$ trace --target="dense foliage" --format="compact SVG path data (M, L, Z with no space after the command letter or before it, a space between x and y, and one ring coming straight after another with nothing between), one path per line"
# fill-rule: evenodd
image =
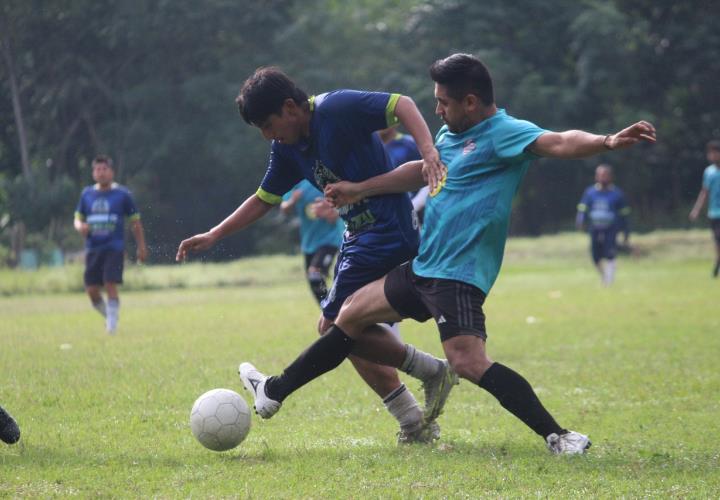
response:
M155 261L168 260L181 238L212 226L255 190L264 172L268 144L239 118L233 100L241 83L258 65L280 65L311 93L344 87L399 91L417 100L433 131L439 129L427 67L433 60L455 51L473 52L488 62L496 81L498 105L553 130L581 128L600 133L610 132L643 117L657 123L659 144L601 158L617 165L617 183L625 189L635 210L634 226L644 228L682 225L705 164L703 144L719 135L720 34L711 21L720 16L720 4L708 1L590 0L514 1L409 0L340 2L331 0L284 1L218 0L129 0L5 0L0 8L1 65L0 71L0 246L7 245L11 228L21 221L30 232L69 250L81 246L69 223L80 189L91 182L89 164L96 152L108 153L116 159L118 180L132 188L142 211ZM595 159L570 162L539 161L531 170L518 196L513 232L533 234L571 227L575 204L584 186L591 182ZM284 249L288 238L267 236L279 223L271 217L225 243L214 256L225 257Z

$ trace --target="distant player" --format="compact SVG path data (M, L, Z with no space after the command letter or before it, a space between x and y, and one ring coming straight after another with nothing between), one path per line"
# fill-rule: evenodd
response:
M336 209L328 204L324 199L324 194L307 180L303 179L289 192L284 196L280 208L284 214L294 213L300 221L301 250L304 256L306 277L315 298L319 304L327 295L326 279L328 278L330 267L341 245L345 226Z
M117 328L120 307L118 287L123 281L124 253L124 220L128 218L137 246L137 261L144 262L147 256L147 249L139 213L132 196L128 189L113 182L114 174L112 159L101 154L92 161L92 175L96 184L83 190L75 212L74 228L86 239L86 249L84 281L87 293L93 306L106 320L106 331L113 335ZM103 299L102 292L103 286L107 295L107 302Z
M711 164L705 168L703 175L702 187L690 215L690 220L695 221L698 217L706 200L708 200L708 216L715 244L716 252L716 258L712 273L713 277L717 277L720 271L720 141L713 140L707 143L706 150L707 159Z
M391 166L376 131L400 123L414 137L423 156L425 166L430 170L442 168L428 128L414 102L408 97L390 93L338 90L310 97L277 68L259 68L244 84L236 101L243 119L260 130L266 140L272 141L268 168L259 189L222 222L207 232L196 235L181 242L176 257L178 261L184 260L189 252L208 249L221 239L254 223L282 201L282 196L304 177L320 190L329 183L345 180L359 181L391 170ZM332 288L321 304L322 312L317 329L322 336L319 341L327 350L340 352L347 356L342 340L338 345L336 336L325 336L345 299L358 289L382 276L395 266L411 258L416 253L419 235L413 224L409 197L403 193L373 198L339 210L346 227L343 244L337 260ZM434 420L426 421L413 395L400 381L395 369L369 360L351 355L351 362L367 384L382 398L386 407L400 425L399 443L427 442L436 438L439 432ZM449 375L447 363L419 351L415 357L427 367L423 381L427 406L435 407L447 397L448 387L444 382ZM384 326L372 325L368 328L370 338L393 336ZM325 367L326 359L308 357L308 363Z
M432 64L430 74L435 83L436 111L446 124L436 135L436 146L447 169L447 175L438 179L433 171L424 170L431 187L418 255L412 262L399 265L386 276L364 287L347 299L334 325L325 336L342 348L330 349L317 341L278 376L266 377L249 363L242 364L248 374L244 385L255 394L255 408L264 419L271 417L290 394L309 381L341 363L344 356L366 342L367 324L412 318L418 321L435 320L448 361L457 374L492 394L501 405L542 437L553 453L582 453L590 444L588 437L561 427L543 406L527 380L511 369L490 359L486 352L486 334L483 304L499 272L503 256L513 198L530 163L535 157L574 158L590 156L611 149L623 149L644 140L655 142L655 130L648 122L639 122L615 134L603 136L576 130L559 133L544 130L529 122L513 118L495 106L492 82L488 70L480 60L468 54L455 54ZM411 162L388 173L357 183L339 182L325 187L326 198L341 206L416 188L424 183L422 162ZM411 353L393 337L385 336L384 347L375 351L385 356L377 360L396 367L405 364ZM492 425L484 415L465 414L465 418L481 419L484 425ZM322 366L311 362L323 358Z
M0 405L0 440L8 444L15 444L20 438L20 430L18 424L10 414Z
M586 229L590 235L592 259L601 276L602 283L607 287L613 283L616 269L617 239L618 233L623 232L623 246L627 248L629 241L629 226L627 217L631 210L626 203L623 192L613 184L613 174L612 167L606 164L602 164L596 167L595 178L595 184L586 189L577 207L576 227L580 230Z
M415 142L411 136L399 132L396 127L389 127L378 132L387 153L394 168L405 163L412 161L420 160L421 157ZM422 220L428 192L428 186L424 186L418 190L410 193L413 209L417 216L420 224Z

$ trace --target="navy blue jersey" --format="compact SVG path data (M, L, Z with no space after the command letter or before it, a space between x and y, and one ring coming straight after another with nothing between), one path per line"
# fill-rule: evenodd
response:
M132 220L136 220L140 217L131 194L128 189L113 182L111 189L107 190L100 190L97 185L86 187L82 192L75 213L75 218L88 223L90 230L86 239L86 249L91 250L115 250L120 251L124 250L124 221L126 217Z
M582 223L586 223L590 231L610 229L619 230L625 230L626 223L625 218L631 209L627 207L623 193L620 189L612 185L603 190L600 185L596 184L586 189L578 206L578 222Z
M374 132L397 123L394 110L400 96L396 94L347 90L339 90L312 97L310 101L311 116L309 137L296 144L284 144L273 140L268 168L257 194L259 198L268 203L280 204L283 195L304 177L322 191L327 184L343 180L358 182L390 171L392 166L380 139ZM406 245L417 246L418 234L413 221L411 204L405 192L368 198L340 209L340 215L347 225L346 240L351 240L364 233L370 232L391 234Z

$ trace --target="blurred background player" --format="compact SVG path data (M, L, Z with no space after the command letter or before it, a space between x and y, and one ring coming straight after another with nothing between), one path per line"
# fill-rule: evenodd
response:
M286 193L280 206L281 211L287 215L293 213L300 219L300 228L301 250L304 255L306 276L311 290L318 304L324 299L327 294L326 280L329 275L329 269L341 245L345 226L336 209L331 206L324 198L323 193L316 188L307 180L303 179L290 192Z
M629 241L629 227L627 219L630 210L626 203L623 192L613 184L613 175L612 166L605 164L599 164L595 172L595 184L586 189L577 207L576 227L580 230L587 229L591 239L591 255L594 263L600 274L603 284L607 286L613 283L616 269L617 237L618 232L623 232L623 247L627 249Z
M0 405L0 440L8 444L15 444L20 438L20 430L18 424L10 414Z
M390 159L393 169L410 161L420 160L421 156L417 148L417 146L412 136L400 133L396 127L389 127L377 132L380 138ZM418 218L418 223L421 224L424 212L424 209L429 191L428 186L424 186L417 191L410 192L411 201L414 211Z
M689 217L693 221L697 219L704 204L708 199L708 216L715 243L716 251L716 258L712 273L713 277L717 277L720 270L720 141L713 140L707 143L706 150L707 159L711 164L705 168L703 175L702 187Z
M132 196L128 189L113 182L114 174L112 159L104 155L99 155L92 161L92 176L96 184L86 187L82 192L75 213L74 228L86 239L86 266L84 274L85 287L93 307L106 318L106 328L108 333L115 334L119 317L119 300L118 285L122 284L124 261L124 220L128 217L137 246L137 261L144 262L147 256L147 249L139 213ZM107 303L103 299L101 291L104 286L107 297Z

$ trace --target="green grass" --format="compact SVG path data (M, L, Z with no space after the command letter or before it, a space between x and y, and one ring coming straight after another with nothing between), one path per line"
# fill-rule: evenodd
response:
M278 415L267 422L254 418L250 436L237 449L219 454L205 450L193 439L188 426L189 410L198 394L218 386L241 390L235 371L238 362L247 359L272 372L277 372L311 341L318 312L302 278L299 257L276 257L231 264L129 269L118 336L109 338L82 293L23 293L0 298L0 364L3 368L0 402L18 418L24 435L18 446L0 446L0 497L47 497L54 496L304 498L650 497L711 498L720 496L719 413L720 281L709 279L713 245L705 232L651 234L637 239L640 255L619 261L618 282L610 289L602 288L586 254L586 241L580 234L510 241L503 272L486 305L491 356L525 374L562 425L590 434L594 443L589 454L581 457L551 457L539 438L508 414L485 392L465 381L452 394L441 423L444 435L436 447L396 447L394 423L347 363L289 398ZM404 339L438 355L441 349L433 324L403 323ZM130 291L140 270L154 285ZM35 275L16 272L19 283Z

